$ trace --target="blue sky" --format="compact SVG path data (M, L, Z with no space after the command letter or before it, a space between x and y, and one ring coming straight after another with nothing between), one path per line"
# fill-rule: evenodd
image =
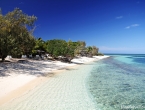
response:
M16 0L14 1L10 0L0 0L0 6L4 14L12 10L16 7L20 8L25 13L29 15L33 15L37 16L38 20L37 20L35 25L37 26L34 33L35 37L40 37L45 40L53 39L57 38L60 39L76 41L81 40L86 41L87 45L94 45L99 47L101 53L145 53L145 0Z

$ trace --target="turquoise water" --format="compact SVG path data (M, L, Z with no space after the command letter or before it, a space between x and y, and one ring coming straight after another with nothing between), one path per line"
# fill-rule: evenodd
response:
M89 90L93 97L94 101L95 101L97 106L102 110L145 110L145 55L114 55L109 58L100 61L95 63L95 66L94 66L88 79Z

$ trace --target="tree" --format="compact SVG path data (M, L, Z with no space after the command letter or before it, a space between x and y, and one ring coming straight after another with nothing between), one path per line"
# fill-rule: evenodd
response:
M51 56L55 58L59 56L65 56L67 52L67 42L64 40L56 39L52 39L54 40L49 40L46 42L47 50L47 51Z
M2 59L3 62L8 54L25 54L31 51L33 47L35 44L35 40L33 36L34 27L34 23L37 18L34 16L29 16L26 14L22 12L23 11L15 7L14 11L10 12L5 15L2 15L0 12L0 52Z
M99 50L100 49L95 46L92 46L92 53L93 55L97 55Z
M39 38L35 40L35 45L33 49L33 53L37 53L37 51L42 51L46 52L47 49L46 42L41 39L43 38Z
M72 42L70 39L67 43L67 51L66 56L69 60L70 62L74 57L75 55L76 57L77 51L77 47L78 49L79 43L77 42Z
M86 42L84 41L78 41L79 46L83 48L85 48L86 44Z
M78 47L79 43L77 42L72 42L71 40L67 42L65 40L57 39L52 39L54 40L50 40L46 41L47 51L53 58L57 58L58 56L62 56L61 60L64 60L65 58L65 60L70 62L74 56L75 54L75 49Z
M89 46L86 48L88 56L92 57L92 52L93 48L90 46Z
M75 51L76 54L77 52L77 54L82 56L86 56L87 52L86 49L86 45L85 41L78 41L78 43L77 41L78 45Z
M72 42L71 40L69 41L68 42L68 54L71 54L69 55L74 56L75 55L75 51L78 46L79 46L78 42Z
M13 42L12 36L10 35L8 35L8 34L10 30L10 21L6 20L2 14L0 14L0 52L3 62L4 60L4 59L7 55L9 51L7 50L12 47L10 46L12 45L6 45L8 44L12 44Z

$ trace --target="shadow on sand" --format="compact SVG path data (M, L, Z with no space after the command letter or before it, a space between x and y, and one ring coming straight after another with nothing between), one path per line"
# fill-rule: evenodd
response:
M47 67L48 71L50 69L65 70L69 71L74 70L75 70L74 68L62 67L59 65L57 65L54 63L53 62L49 64L42 63L42 61L43 60L39 61L34 61L22 59L19 60L8 61L2 62L0 64L0 77L3 77L10 76L11 72L12 71L17 74L27 74L41 76L51 76L51 77L55 74L52 72L43 72L43 69L44 71ZM43 61L44 62L52 62L49 60L47 61ZM76 63L80 65L82 64L78 63Z

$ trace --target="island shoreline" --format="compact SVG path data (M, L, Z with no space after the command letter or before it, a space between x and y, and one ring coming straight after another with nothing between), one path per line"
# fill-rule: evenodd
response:
M54 70L51 70L53 71L47 73L47 74L44 75L46 76L38 76L33 79L28 81L28 82L23 85L22 85L14 90L9 92L9 93L4 96L0 98L0 106L1 106L8 103L10 101L17 98L22 96L23 95L27 93L33 89L36 89L34 88L41 85L39 84L43 84L52 77L56 75L54 74L61 74L61 73L71 69L75 69L80 67L80 65L76 64L74 65L68 66L68 65L58 69ZM88 64L92 62L97 61L101 59L107 58L109 56L105 56L101 58L100 57L94 58L91 59L93 60L85 61L81 64Z

